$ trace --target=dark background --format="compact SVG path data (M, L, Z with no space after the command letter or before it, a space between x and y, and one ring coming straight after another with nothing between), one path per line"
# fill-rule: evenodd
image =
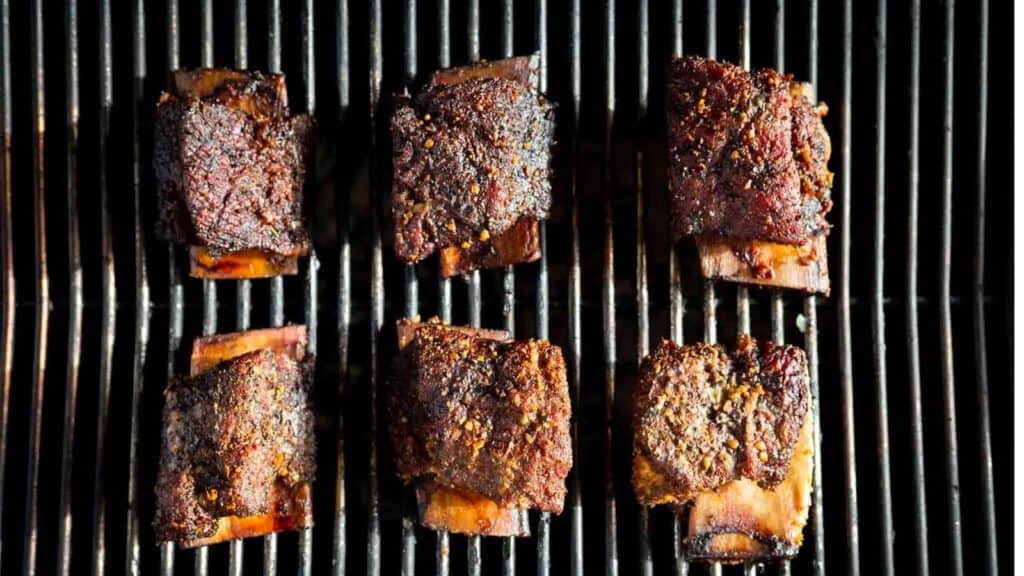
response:
M582 403L578 407L587 573L599 573L603 560L604 391L601 310L602 168L610 161L615 213L617 383L613 452L619 511L619 558L623 574L636 568L638 530L629 479L629 385L636 367L635 244L635 150L647 149L648 229L652 343L668 335L668 277L661 108L664 64L671 49L671 4L651 2L651 113L637 121L636 7L620 0L616 14L616 111L610 159L602 155L605 95L603 2L582 2L582 95L578 179L582 265ZM897 571L914 568L905 301L909 40L909 5L889 3L885 222L874 221L876 89L874 3L855 2L851 167L839 163L841 87L841 14L839 2L821 2L818 96L832 106L826 124L833 138L832 170L851 172L852 197L836 201L852 203L851 297L861 564L868 574L878 567L879 533L875 392L870 305L873 265L871 243L876 225L886 226L885 291L890 446ZM331 563L337 411L344 415L349 570L359 574L365 567L369 378L370 236L367 174L369 79L367 2L350 2L350 108L339 108L335 2L315 3L316 111L320 129L315 198L310 201L320 259L319 356L316 392L320 469L316 487L315 573L325 573ZM985 297L1000 560L1004 570L1012 564L1012 425L1012 247L1013 179L1012 2L994 2L991 12ZM980 572L982 545L977 396L971 299L977 181L979 20L975 2L960 2L956 14L952 310L964 555L967 573ZM10 12L13 131L11 148L16 324L3 491L3 573L16 573L21 565L32 386L36 258L33 225L30 3L14 2ZM55 570L63 409L67 384L68 312L66 34L63 3L44 1L46 251L52 299L43 409L38 541L40 574ZM108 162L118 302L106 475L108 572L121 573L124 567L129 434L136 311L132 210L133 83L130 2L113 2L114 100ZM921 358L931 570L945 573L948 541L938 318L941 177L943 4L928 0L922 6L919 259ZM73 573L87 573L90 559L100 322L99 139L98 47L100 27L93 2L80 6L79 45L81 110L78 174L85 307L73 460ZM161 395L168 371L168 251L152 233L153 201L145 156L141 194L146 266L153 304L140 415L139 514L143 573L155 573L159 554L152 540L153 484L158 456ZM549 95L560 107L555 204L549 235L552 341L568 348L570 78L567 2L551 0L548 7ZM827 568L839 572L847 559L835 292L819 308ZM152 1L146 7L146 70L138 129L147 154L150 110L166 78L166 4ZM351 221L353 305L348 380L338 379L337 289L339 216ZM380 445L384 573L398 571L401 498L385 442ZM301 71L300 5L282 3L283 55L293 110L302 110L306 92ZM383 94L399 90L402 83L402 2L387 0L383 12ZM807 4L787 2L786 70L804 79L807 72ZM392 256L385 221L386 316L382 358L390 358L394 340L390 326L403 309L402 270ZM752 64L773 64L774 3L752 2ZM702 335L701 296L693 250L684 247L685 340ZM418 80L436 67L436 7L430 0L418 4ZM517 332L533 335L536 265L517 268ZM181 7L181 64L199 64L199 2L184 0ZM719 0L718 58L737 61L738 1ZM218 1L215 12L215 57L217 65L232 65L234 3ZM249 67L267 68L266 6L249 2ZM656 571L671 569L670 514L658 510L651 515ZM522 55L535 49L534 2L515 2L515 52ZM704 53L704 2L685 2L684 51ZM498 3L482 2L482 56L495 58L500 52ZM199 333L203 313L199 281L186 279L185 345ZM735 336L734 287L719 285L719 339L728 342ZM499 273L483 273L485 326L500 326ZM553 520L553 574L568 570L568 515ZM465 10L461 2L452 2L452 64L466 62ZM300 277L286 279L288 321L303 322L305 265ZM436 311L435 263L419 265L421 312ZM753 335L770 336L767 293L752 290ZM252 327L269 325L268 282L254 282ZM223 281L219 287L221 332L234 329L234 286ZM803 308L798 295L786 295L786 341L803 344L795 319ZM434 536L419 530L418 569L433 570ZM295 561L295 534L280 537L281 570L288 574ZM464 282L453 281L455 321L466 321ZM385 142L374 179L385 199L389 188ZM519 540L519 569L533 570L533 540ZM453 574L463 571L465 539L452 537ZM246 570L258 571L262 549L258 541L246 544ZM212 574L226 571L227 546L212 549ZM485 570L497 569L500 546L485 544ZM830 238L833 281L838 281L838 226ZM802 574L809 567L811 546L807 544L793 569ZM177 553L178 572L191 572L192 553Z

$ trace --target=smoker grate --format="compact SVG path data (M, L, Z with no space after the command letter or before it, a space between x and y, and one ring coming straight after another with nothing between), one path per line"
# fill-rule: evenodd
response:
M996 433L1011 422L1011 387L988 387L988 370L1010 372L1012 198L1006 177L987 166L1012 166L1009 122L988 125L988 109L1009 109L1011 75L987 73L1009 68L1013 57L988 45L1011 38L1011 6L963 3L789 1L517 0L380 0L295 3L197 0L133 1L130 10L113 10L110 0L80 6L77 0L0 1L0 111L2 115L3 369L0 428L0 573L440 573L686 573L706 568L688 565L681 549L686 520L663 510L638 510L630 486L630 381L653 339L720 341L740 330L802 345L808 352L817 441L813 507L801 556L767 571L809 573L990 573L1012 561L1010 514L995 515L995 501L1012 497L1011 441ZM716 56L749 67L771 66L810 81L834 110L826 119L836 149L835 230L830 239L836 293L831 300L702 281L690 247L667 243L662 82L667 57L686 53ZM575 417L572 426L575 460L563 515L535 514L532 538L480 540L419 529L413 496L394 479L377 393L395 349L391 321L416 313L553 340L565 350ZM447 281L432 264L403 266L389 255L389 93L410 89L436 67L539 51L541 88L559 104L553 218L541 228L541 262ZM185 366L188 344L195 335L303 321L317 362L316 403L319 473L314 489L316 529L189 551L154 545L151 529L163 386ZM155 213L150 174L150 114L169 70L202 64L287 72L294 108L318 117L319 143L307 194L316 247L295 278L214 283L187 279L182 250L151 235ZM740 570L712 564L712 574Z

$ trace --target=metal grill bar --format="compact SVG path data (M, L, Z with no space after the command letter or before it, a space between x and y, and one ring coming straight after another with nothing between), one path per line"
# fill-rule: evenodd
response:
M817 297L812 294L804 298L804 314L805 318L804 339L808 361L814 431L814 462L812 500L810 519L814 541L812 572L815 576L822 576L825 572L824 522L821 441L821 433L818 338ZM818 73L818 0L808 0L808 81L817 91Z
M569 332L571 343L571 363L570 382L574 414L580 414L582 337L581 322L581 271L579 229L579 199L577 190L578 178L577 169L579 150L579 124L581 109L581 49L582 45L581 26L581 0L571 0L569 31L571 102L571 171L570 175L572 204L571 213L571 238L569 280ZM583 510L580 479L581 457L579 437L579 417L571 419L572 446L574 465L570 472L571 521L570 534L570 575L581 576L583 572ZM606 545L606 559L611 552Z
M32 18L30 30L30 61L33 74L31 83L33 111L35 119L33 138L33 205L35 212L35 288L36 300L34 364L33 369L34 378L29 423L31 455L28 462L25 500L26 504L24 558L23 565L25 574L35 574L38 522L37 511L43 401L45 382L50 303L46 240L45 195L45 151L44 138L45 130L44 53L42 1L34 1L30 3Z
M650 350L649 297L645 227L645 200L644 193L645 185L646 161L642 149L638 143L636 154L635 178L636 196L636 276L638 328L637 369ZM641 126L647 115L648 107L650 65L649 60L649 4L647 0L641 0L638 7L637 42L638 64L637 91L637 127ZM649 516L647 507L640 506L639 510L641 530L640 541L641 572L646 575L653 575L653 560L651 554ZM638 133L638 142L642 140Z
M979 460L982 495L985 564L988 574L998 574L998 560L996 536L996 518L992 457L990 412L989 403L986 329L984 303L985 246L987 151L989 0L981 0L979 19L979 48L978 113L977 200L975 224L975 254L973 270L973 289L974 327L980 446Z
M513 265L508 265L504 268L502 276L501 301L503 320L503 327L513 339L515 335L515 273ZM513 0L501 0L502 21L501 30L501 58L511 58L514 54L514 11ZM506 575L513 575L516 571L516 541L513 535L502 540L502 550L503 570Z
M384 318L384 296L382 243L379 216L379 202L377 186L371 168L369 175L372 263L371 272L370 396L370 431L367 572L369 576L378 576L380 572L380 513L378 467L378 438L377 393L380 359L379 340ZM375 167L377 138L377 115L380 101L381 79L383 63L382 46L381 0L373 0L370 5L369 26L370 61L369 65L370 97L369 107L370 135L370 167Z
M750 70L751 62L751 11L750 0L741 0L740 4L739 27L739 43L740 65L745 70ZM737 285L737 333L751 333L749 288L745 285ZM757 562L744 562L743 570L744 576L756 576L757 570ZM781 319L775 316L774 302L772 308L772 317L773 329L776 324L781 325Z
M134 88L132 112L133 140L133 178L132 183L133 197L135 300L135 327L129 459L128 514L128 535L125 573L135 575L141 572L140 561L138 504L138 468L139 410L144 382L144 371L149 333L150 301L141 207L143 159L142 118L148 117L148 103L145 99L144 86L147 73L146 64L145 9L144 0L137 0L133 7L133 55L134 61L133 80Z
M235 0L234 7L234 58L235 68L244 70L248 68L247 22L247 0ZM249 329L251 314L251 282L247 279L243 279L236 282L236 331L243 331ZM244 541L240 539L231 541L229 551L229 575L234 576L242 576L244 565Z
M2 349L2 385L0 389L0 494L2 494L6 468L9 405L12 375L15 315L15 280L14 273L12 195L11 176L11 148L12 134L10 51L10 16L8 0L0 0L0 111L2 115L3 147L0 151L0 174L3 197L1 206L3 227L3 248L0 254L3 270L4 307L0 312L3 318ZM2 527L0 527L0 542L2 542Z
M282 69L281 29L280 16L281 11L280 0L269 0L267 21L268 25L268 71L272 73L280 73ZM276 276L270 279L271 289L270 298L271 326L276 327L283 326L285 322L284 307L284 276ZM271 574L276 572L276 533L264 537L264 572Z
M66 2L65 29L67 39L66 56L67 139L66 144L66 162L67 180L66 184L68 224L67 228L69 293L68 340L61 471L60 502L61 527L57 553L60 574L68 574L70 570L72 525L71 489L74 436L76 424L75 415L76 411L82 335L83 287L78 208L78 126L79 122L78 49L78 9L76 0Z
M214 41L213 4L212 0L202 0L200 22L201 44L201 67L214 67ZM217 313L218 303L216 282L211 279L202 279L203 297L203 321L202 332L203 336L216 335L218 322ZM209 568L209 546L203 546L195 550L194 559L195 565L194 569L197 576L207 576Z
M852 27L853 23L852 0L844 0L842 22L842 79L840 117L840 164L840 234L839 281L837 310L839 325L840 395L843 422L843 457L845 473L847 546L848 550L847 566L851 573L859 573L859 526L858 519L856 457L854 430L853 375L852 345L850 310L851 190L852 76Z
M409 576L415 573L416 521L416 506L410 489L404 489L401 496L402 507L401 547L402 553L401 574ZM403 38L404 54L403 83L406 93L415 80L417 67L416 24L416 0L406 0L404 6ZM418 283L415 264L404 265L405 297L404 317L413 319L418 313Z
M111 111L114 106L113 44L111 25L111 0L102 0L99 4L99 135L97 146L99 157L99 224L103 253L102 292L102 332L99 338L99 385L96 404L96 435L95 466L93 479L92 518L92 575L96 576L104 573L106 562L106 494L104 489L106 472L106 447L108 431L114 356L114 339L117 317L117 283L114 272L114 237L111 227L110 196L106 185L108 181L108 152L110 148L111 122Z
M739 27L738 31L739 35L738 46L740 57L740 65L745 70L750 70L751 43L750 38L750 0L740 0ZM750 333L750 314L749 287L741 284L736 286L737 292L737 333Z
M178 258L178 248L173 241L167 241L168 266L169 332L167 378L164 385L169 385L176 372L176 363L175 359L183 334L183 317L184 297ZM179 12L178 0L167 0L167 26L166 30L167 44L167 76L169 79L171 71L180 67ZM174 572L174 552L175 546L173 542L168 542L161 545L160 552L160 569L162 576L172 576ZM93 576L104 573L99 569ZM106 46L109 50L109 41Z
M717 326L716 309L718 304L717 300L715 282L705 279L704 286L704 312L705 316L704 341L713 344L717 342ZM717 0L707 0L706 43L706 56L710 59L716 58L717 33ZM713 576L721 576L722 570L721 564L714 562L709 564L709 573ZM738 291L737 311L739 312L741 296ZM747 323L749 331L749 319Z
M314 5L313 0L306 0L301 11L301 31L302 43L301 64L305 95L304 112L315 119L316 109L316 86ZM306 289L304 310L307 333L307 353L315 360L318 351L319 273L320 265L315 243L311 240L306 273ZM313 526L299 532L298 553L298 575L303 576L311 576L312 570ZM316 206L316 196L320 186L317 181L316 154L312 153L308 159L307 170L313 177L306 181L307 196L311 199L312 204Z
M617 505L615 495L615 477L613 469L613 429L616 370L617 366L616 351L615 284L613 187L612 174L612 155L611 144L616 108L615 53L616 29L615 14L616 0L605 0L604 34L605 38L604 51L605 95L603 157L603 214L602 305L604 365L605 403L604 421L606 440L605 463L605 531L608 567L617 569Z
M350 232L351 190L339 181L337 185L339 261L337 310L338 316L338 391L335 485L335 519L333 539L332 572L335 576L344 576L346 571L347 549L347 526L345 472L346 468L344 442L345 433L344 420L345 394L349 384L350 371L349 360L349 346L352 305L351 282L351 255ZM350 101L349 23L348 0L337 0L336 49L337 63L336 76L338 100L337 119L339 123L347 118Z
M683 296L682 274L679 261L678 245L674 238L670 240L669 255L670 301L670 337L673 342L684 343L684 325L685 303ZM684 535L683 517L679 514L673 514L673 550L675 575L680 576L686 576L689 572L689 563L686 557L683 545ZM672 11L673 26L672 31L673 41L672 56L679 57L683 55L683 0L674 0Z
M481 59L480 40L480 7L479 0L469 0L467 19L467 44L470 62L476 62ZM468 295L468 302L470 325L475 328L481 327L481 280L479 270L473 270L469 276ZM467 546L467 571L470 576L479 576L482 571L482 544L480 535L468 537Z
M538 264L536 295L536 338L545 340L549 338L549 301L547 237L547 221L541 221L539 226L541 255ZM539 90L543 95L548 88L547 67L547 0L537 0L534 25L534 32L537 52L539 56ZM536 575L541 576L548 576L550 569L550 513L542 511L538 516L536 535Z
M268 31L268 71L272 73L282 73L281 23L280 18L281 11L280 0L269 0L268 5L267 23ZM285 322L284 305L284 276L275 276L270 281L271 285L270 300L270 318L271 326L276 327L283 326ZM274 576L277 572L277 533L272 533L263 537L263 573L267 576Z
M894 574L893 540L893 526L889 451L886 344L884 307L885 203L886 98L887 44L887 0L878 0L876 18L876 127L875 142L875 206L874 265L872 301L872 329L873 333L876 405L876 429L878 477L878 500L880 523L880 568L882 574Z
M949 524L949 569L952 574L959 576L963 571L959 485L959 472L953 360L952 321L950 305L951 264L952 254L952 227L954 76L954 52L955 18L954 0L945 0L944 89L943 142L941 206L942 210L939 279L939 318L941 369L944 392L943 397L943 412L945 420L945 449L947 480L947 509Z
M451 49L450 0L438 0L438 44L437 65L438 69L449 67L451 62ZM440 576L448 576L450 569L450 539L448 531L437 531L435 552L436 574ZM441 275L441 266L439 258L438 265L439 290L438 295L438 312L443 322L452 323L452 305L451 280Z
M775 69L782 73L785 69L785 0L775 0L775 23L773 53ZM781 345L785 343L785 317L784 294L782 290L771 290L770 295L771 325L772 340L777 344ZM778 573L788 576L791 571L790 560L781 560ZM746 567L756 575L756 564L751 564ZM816 417L812 413L812 418Z
M773 47L773 66L780 74L786 70L785 59L785 0L775 0ZM778 344L783 344L785 340L785 325L784 292L780 290L771 290L770 295L771 325L772 339Z

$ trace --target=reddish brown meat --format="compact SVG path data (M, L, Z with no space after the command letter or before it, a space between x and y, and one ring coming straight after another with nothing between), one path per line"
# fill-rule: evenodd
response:
M551 205L550 165L553 134L553 107L537 92L535 62L523 57L436 72L430 85L414 99L399 97L392 121L394 176L392 199L396 257L407 262L416 262L444 247L463 250L461 265L451 267L451 274L474 269L533 260L539 257L539 250L504 250L493 257L487 248L498 243L502 235L519 223L546 219Z
M830 141L821 120L827 108L813 104L807 87L770 69L747 72L731 64L695 57L674 58L669 66L667 86L668 146L670 206L675 236L715 236L772 241L787 244L802 244L829 229L825 216L831 208L831 174L826 167L831 152Z
M747 335L740 335L735 353L729 354L722 346L703 344L681 346L665 340L643 362L633 393L634 465L634 486L640 503L649 506L665 503L683 505L702 492L713 491L735 479L746 478L767 489L778 484L786 477L793 450L808 412L809 394L806 358L802 349L765 342L759 345Z
M225 361L197 375L174 379L165 392L163 445L156 489L157 502L154 529L157 541L171 541L188 546L289 529L296 529L311 525L308 487L315 473L315 450L312 412L309 400L311 381L310 363L296 360L283 353L259 349Z
M400 324L400 339L407 343L395 360L387 397L389 419L397 472L405 482L441 486L490 499L499 509L532 508L560 514L566 492L565 479L573 463L569 430L570 407L564 362L559 348L545 341L499 341L491 334L434 323L418 324ZM416 336L408 337L410 328Z
M175 71L175 92L162 94L157 106L154 133L154 161L156 186L160 202L161 234L178 242L203 247L213 257L244 250L255 250L280 256L303 255L308 249L308 236L302 216L303 188L306 158L312 136L312 120L307 116L289 116L284 76L219 69Z

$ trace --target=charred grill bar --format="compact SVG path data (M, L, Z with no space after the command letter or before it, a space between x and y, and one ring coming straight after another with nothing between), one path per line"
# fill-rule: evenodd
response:
M12 5L0 2L0 101L4 149L0 155L3 291L0 403L0 477L5 513L2 571L162 573L278 573L277 537L192 552L152 546L152 424L161 389L179 372L179 346L196 335L261 324L266 301L271 326L284 325L286 283L310 330L309 353L317 352L317 321L336 321L337 341L322 357L317 396L322 451L336 451L336 466L320 467L315 531L282 538L281 569L309 574L327 571L481 573L502 566L506 574L598 570L692 573L683 548L686 522L640 511L638 533L611 442L625 438L618 415L635 345L639 361L663 328L677 343L700 324L685 308L703 299L705 341L716 342L719 328L754 333L783 343L789 316L804 336L816 441L813 501L805 545L792 570L825 574L825 527L846 541L847 551L830 554L828 567L894 573L905 565L929 573L928 541L944 543L943 561L957 574L966 565L997 571L996 508L1002 441L990 433L1004 413L989 406L988 365L1005 366L1002 343L986 330L1000 329L1004 304L984 264L1003 249L984 242L1007 199L987 192L988 137L989 4L961 8L960 18L980 18L980 28L955 22L952 1L926 8L939 52L921 38L922 6L915 0L904 13L884 0L855 10L852 0L818 10L817 0L762 5L746 0L626 4L612 0L584 6L582 0L451 4L450 0L375 0L364 6L306 1L289 11L278 2L135 1L125 13L68 0L58 7L38 1ZM818 86L819 31L822 59L831 58L818 98L835 103L833 135L838 146L834 302L700 281L681 246L661 246L660 159L643 144L660 130L658 69L666 54L685 55L683 29L713 58L721 21L724 59L784 70L785 50L807 55L806 68L789 58L797 78ZM563 344L569 373L574 461L563 517L534 514L534 539L492 543L424 531L377 472L377 393L392 355L389 319L427 311L436 285L436 314L516 328ZM217 283L186 278L184 251L153 236L148 124L163 72L196 62L289 72L305 113L315 114L317 58L328 88L319 92L341 121L370 101L370 203L362 182L320 177L310 163L309 206L336 208L316 247L330 251L337 293L318 303L320 260L312 252L299 279L220 283L227 317L219 317ZM388 253L389 219L382 217L384 152L375 130L386 122L380 97L414 80L437 32L426 62L440 69L455 61L540 52L540 90L558 104L559 150L552 226L540 225L541 262L518 268L520 280L536 278L535 296L515 291L514 269L468 276L465 293L432 269L397 266ZM970 185L960 186L961 161L953 155L953 60L979 63L977 94L956 95L957 106L977 106L976 115L957 112L957 135L969 134ZM358 398L351 390L370 392L365 421L343 421L341 406ZM909 98L886 98L896 74L908 63ZM925 278L937 276L936 294L917 288L920 240ZM350 448L369 428L369 463L344 461L367 447ZM960 242L967 242L972 274L960 283ZM888 42L887 29L909 21L909 41ZM919 173L919 162L939 159L938 177ZM736 288L736 307L717 308L716 290L730 299ZM11 35L30 53L12 63ZM837 499L824 515L822 478ZM893 266L905 264L905 284L892 286ZM636 147L618 142L636 120ZM907 131L907 167L894 153ZM906 349L890 350L885 335L906 339ZM932 85L941 86L942 98L921 101ZM875 125L855 126L852 106ZM918 189L941 193L919 206ZM880 454L856 468L856 452ZM971 206L971 218L954 215L953 206ZM316 194L334 194L337 203L316 203ZM771 37L773 62L758 49ZM905 245L905 263L891 247ZM369 85L351 79L368 71ZM942 67L920 66L942 56ZM923 434L934 427L935 447ZM788 573L786 562L767 570ZM314 7L322 30L314 35ZM870 352L874 369L861 367Z

